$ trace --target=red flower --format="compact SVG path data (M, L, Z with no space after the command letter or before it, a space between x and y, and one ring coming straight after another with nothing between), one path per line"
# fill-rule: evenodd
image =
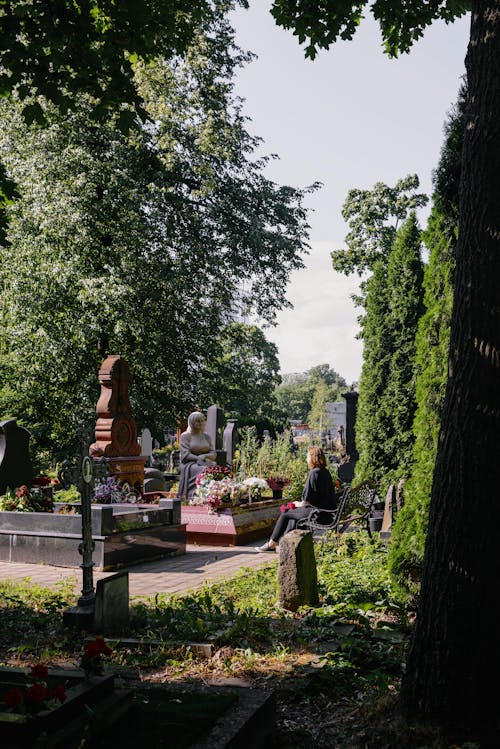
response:
M20 486L15 492L16 496L20 498L29 495L29 491L27 486L25 485Z
M281 512L285 512L287 509L287 505L284 504L280 506L280 510Z
M41 683L35 683L27 690L26 695L26 702L34 704L39 704L46 698L47 694L47 689L45 685Z
M291 509L289 510L295 509L295 503L291 502L290 501L287 505L287 509Z
M50 697L58 700L61 704L65 702L67 698L66 691L62 685L59 685L52 689L50 693Z
M102 655L106 656L111 654L112 650L106 643L103 638L98 637L93 641L85 645L84 653L86 658L93 658Z
M48 667L42 664L38 664L31 667L31 675L37 678L42 680L46 678L48 674Z
M21 690L17 687L9 690L4 694L3 699L5 705L9 708L15 708L21 704L23 700L23 696Z
M34 478L32 482L32 486L46 486L50 484L51 483L51 479L49 477L45 476L41 476Z

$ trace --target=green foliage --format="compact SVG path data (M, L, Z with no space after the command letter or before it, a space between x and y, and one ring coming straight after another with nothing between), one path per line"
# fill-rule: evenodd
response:
M289 419L295 419L307 422L312 414L313 421L319 421L320 410L326 401L334 402L340 400L341 393L348 387L344 378L340 375L328 364L322 364L313 367L305 373L296 373L283 375L281 384L275 389L275 396L278 410ZM326 426L326 411L322 411L323 421ZM313 401L316 395L316 403L313 410Z
M1 5L0 26L2 68L0 76L0 93L4 95L13 91L25 98L28 92L36 96L41 95L53 101L64 112L72 105L74 92L86 92L95 99L95 117L101 115L106 108L115 107L121 103L138 104L139 100L133 82L133 64L139 57L150 60L159 54L170 55L184 51L191 39L202 17L212 11L214 5L206 0L194 4L180 0L159 3L148 0L114 3L97 0L89 3L76 0L63 0L57 3L27 3L23 0L8 0ZM43 111L35 100L26 104L24 115L27 121L43 120Z
M332 537L316 545L315 552L321 593L325 605L340 604L349 607L358 607L362 604L372 604L385 605L394 598L394 587L388 571L386 546L379 544L371 544L365 533L343 535L339 544L332 543Z
M44 128L24 123L21 103L2 101L3 128L0 134L0 153L22 196L9 207L9 243L0 250L0 284L3 308L0 413L12 413L27 424L43 427L45 446L67 452L76 429L82 422L93 423L98 390L97 371L105 355L118 352L128 358L133 374L131 397L137 422L157 431L198 402L198 384L213 367L219 353L218 334L234 312L236 300L246 309L271 322L278 308L286 306L285 290L289 272L302 266L307 227L302 191L274 184L263 176L266 160L252 157L258 141L247 133L240 105L231 94L234 70L249 58L234 46L234 32L222 15L199 30L184 60L155 59L148 65L136 63L136 85L146 111L141 128L125 136L117 127L118 112L99 125L92 118L92 100L80 95L73 110L63 118L49 102L38 97L48 122Z
M292 29L301 44L306 43L305 56L314 59L319 49L328 49L336 40L351 40L363 18L366 0L354 3L344 0L334 3L319 3L312 0L274 0L271 12L278 24L286 29ZM465 0L438 0L432 3L421 0L415 0L411 3L404 3L393 0L376 0L369 7L375 18L379 23L386 53L393 57L402 52L408 52L415 41L421 37L425 28L436 19L441 19L448 23L469 11L470 3Z
M367 270L373 270L375 263L380 261L387 263L398 230L416 208L426 205L428 199L425 194L416 193L420 183L417 175L409 175L397 181L394 188L377 182L371 190L351 189L343 206L342 214L350 229L345 239L347 249L332 251L332 263L335 270L348 275L356 272L360 275Z
M365 346L358 407L357 438L360 460L356 468L356 480L372 478L378 482L383 493L389 483L407 475L410 469L414 436L412 427L416 404L415 387L415 338L418 322L422 312L422 283L423 271L420 256L420 231L413 213L404 225L398 230L389 257L386 270L380 262L369 281L365 321L362 326Z
M251 418L257 420L271 416L276 410L273 394L275 387L280 383L278 351L276 345L269 342L262 331L256 326L238 322L225 326L218 338L217 356L205 375L205 381L199 383L199 399L212 403L216 403L224 410L226 417L237 418L238 420Z
M426 310L420 321L416 341L417 390L417 407L413 429L415 438L411 475L404 488L405 504L398 516L394 531L390 558L391 570L404 587L414 590L421 573L433 476L448 370L449 333L453 300L453 278L458 225L458 192L465 110L465 91L461 89L456 107L450 112L445 128L445 140L435 178L434 206L423 239L429 250L429 262L425 270L424 281L425 296L424 303Z
M363 354L363 363L359 386L359 396L356 421L356 443L360 456L356 469L356 480L371 479L378 480L382 478L386 469L387 456L385 450L385 440L389 433L386 410L382 407L383 399L389 376L391 353L390 331L388 326L389 306L386 271L380 260L375 266L367 285L366 306L366 314L364 318L362 333L364 343Z
M292 436L289 429L277 434L274 439L267 438L259 440L255 426L243 427L240 431L241 440L234 460L233 469L241 479L253 476L264 478L276 475L288 477L289 467L295 458Z

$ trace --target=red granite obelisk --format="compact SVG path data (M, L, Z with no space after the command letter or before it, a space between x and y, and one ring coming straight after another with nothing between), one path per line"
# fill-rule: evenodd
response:
M132 412L129 396L130 371L127 361L120 355L106 357L99 371L99 379L101 391L96 409L98 418L96 423L95 436L96 441L90 447L89 454L95 458L105 457L109 461L111 474L115 475L120 484L126 482L135 490L142 492L144 483L144 465L147 458L141 455L141 447L137 440L137 428Z

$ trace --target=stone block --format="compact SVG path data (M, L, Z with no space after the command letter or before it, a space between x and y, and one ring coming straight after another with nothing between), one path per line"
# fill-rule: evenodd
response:
M278 569L279 603L286 610L295 611L302 605L317 605L318 599L317 574L312 532L304 530L293 530L282 537L279 546L279 564Z
M96 589L94 623L94 631L101 633L107 633L118 632L129 626L129 575L127 571L123 571L97 581Z

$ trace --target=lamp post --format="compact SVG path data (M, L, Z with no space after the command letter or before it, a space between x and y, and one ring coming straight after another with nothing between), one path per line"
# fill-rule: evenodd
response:
M93 581L93 565L92 555L95 548L95 543L92 538L92 521L91 502L92 492L96 479L104 478L108 473L107 461L102 457L98 462L89 457L90 433L82 428L80 432L80 452L76 458L76 462L64 461L58 473L59 479L64 488L68 489L72 484L76 486L81 496L82 540L77 549L82 556L82 594L78 600L77 606L67 609L63 615L63 621L68 626L77 626L83 629L91 629L94 617L95 591Z

